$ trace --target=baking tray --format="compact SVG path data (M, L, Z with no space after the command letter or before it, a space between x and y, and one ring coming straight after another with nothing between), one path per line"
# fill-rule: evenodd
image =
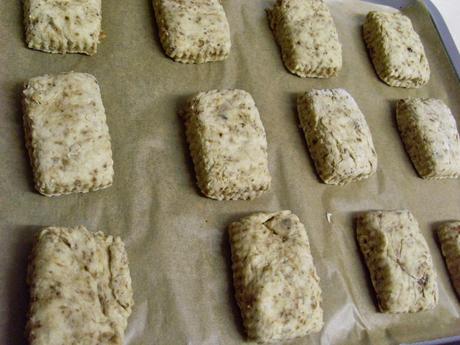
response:
M27 49L24 44L21 3L17 1L0 1L0 171L0 313L0 344L25 344L24 331L28 301L25 272L33 236L46 225L68 226L81 225L121 237L126 243L133 280L135 305L126 330L126 345L246 345L232 286L230 254L226 229L229 223L252 212L291 209L306 225L315 262L321 281L326 324L322 332L294 341L289 345L398 344L457 335L460 325L460 308L433 233L436 223L460 217L460 180L426 182L418 178L402 146L394 120L394 102L401 97L434 97L443 99L460 119L460 84L426 9L416 5L409 14L424 43L432 71L431 82L416 91L391 88L379 80L367 55L361 34L361 25L367 11L378 7L364 2L329 0L344 49L344 67L337 77L326 80L297 78L286 71L263 9L272 5L273 0L229 0L224 3L231 27L233 47L229 58L221 63L197 65L178 64L165 57L158 39L151 0L103 1L103 28L107 36L93 57L70 54L63 56L47 54ZM46 199L34 191L30 166L25 150L20 97L24 81L39 75L71 71L92 73L99 81L113 145L115 176L113 186L100 192ZM267 133L270 165L273 181L271 190L253 201L219 202L202 197L198 191L181 120L177 114L188 98L198 92L217 88L238 88L246 90L254 97ZM433 312L415 315L385 315L378 313L368 274L356 244L353 222L353 215L366 209L408 208L415 214L432 253L440 289L440 302ZM368 121L379 158L379 168L376 175L367 180L341 187L325 186L317 178L298 124L295 102L297 96L308 89L343 87L355 98ZM326 211L333 214L331 224L325 217ZM433 205L444 205L435 211Z

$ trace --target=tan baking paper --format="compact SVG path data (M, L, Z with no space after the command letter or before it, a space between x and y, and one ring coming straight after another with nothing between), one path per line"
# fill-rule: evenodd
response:
M455 294L434 235L438 222L460 218L460 180L425 181L418 177L405 152L396 127L394 110L395 100L406 97L431 97L443 99L460 123L460 86L429 16L421 4L403 12L411 18L423 42L432 71L430 82L416 91L391 88L379 80L368 57L361 35L361 26L368 11L382 7L362 2L346 1L328 1L343 47L343 68L337 77L325 80L297 78L284 68L264 11L273 5L273 0L225 0L223 4L230 23L233 46L227 61L197 65L177 64L165 56L159 42L151 1L103 1L103 30L107 36L100 44L96 56L52 55L27 49L24 42L21 2L0 1L0 298L0 344L25 344L24 329L28 296L25 280L26 262L33 236L46 225L73 226L80 224L124 238L129 256L135 303L126 334L126 345L235 345L244 343L242 325L231 282L230 253L226 228L231 222L256 211L292 210L306 226L323 293L324 327L321 332L289 343L293 345L308 344L393 344L460 334L460 303ZM88 194L46 198L33 191L31 170L24 145L20 98L23 82L34 76L71 70L92 73L99 82L112 141L115 174L112 188ZM273 178L271 190L253 201L216 201L203 197L198 191L181 120L177 114L189 96L216 88L239 88L248 91L254 98L267 133L270 169ZM356 212L372 209L394 209L407 208L414 214L428 243L438 276L439 304L434 310L410 315L386 315L378 313L370 280L355 239L354 216ZM354 98L365 116L371 130L379 160L378 172L367 180L339 187L322 184L315 173L296 114L296 97L309 88L345 88ZM331 213L331 223L327 221L326 213Z

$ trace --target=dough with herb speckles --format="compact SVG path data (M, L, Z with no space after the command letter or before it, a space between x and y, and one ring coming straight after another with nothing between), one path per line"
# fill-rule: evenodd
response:
M72 345L76 344L95 345L123 345L124 333L133 304L133 299L127 255L124 245L119 237L108 236L101 232L92 233L82 226L72 228L52 227L44 229L38 236L30 257L27 279L30 287L30 307L27 328L27 333L30 345Z
M224 60L229 54L231 46L230 29L223 6L219 0L153 0L153 5L161 43L166 54L174 60L178 62L187 63L201 63Z
M80 53L91 55L96 54L101 30L101 0L69 0L65 1L47 0L24 0L24 9L25 35L28 47L34 49L52 53Z
M102 101L98 84L94 76L84 73L71 72L55 75L46 75L34 78L28 81L23 92L24 123L26 142L33 170L36 189L42 194L48 196L55 196L77 192L88 192L112 186L113 174L113 166L111 145L104 107Z
M453 221L451 222L447 222L441 225L438 230L438 237L440 242L443 255L444 255L448 270L454 287L459 298L460 298L460 221Z
M336 75L342 67L342 49L333 19L326 4L321 0L277 0L272 9L267 10L269 21L275 37L281 49L282 58L287 69L292 73L302 77L309 77L326 78Z
M378 12L372 11L367 14L366 20L363 26L363 36L375 69L380 79L391 86L409 88L418 88L424 85L429 81L430 75L430 70L427 58L420 38L415 31L409 18L400 13Z
M210 198L220 200L253 199L269 189L271 182L271 178L268 168L267 144L265 130L261 121L259 113L251 95L244 90L213 90L200 93L190 100L183 114L185 122L187 139L194 164L198 185L204 195Z
M417 171L422 178L428 179L457 178L460 174L460 138L455 119L450 110L440 99L420 98L409 98L397 101L396 114L397 122L400 134L406 150L410 157Z
M297 216L288 211L282 211L273 213L257 213L233 223L228 227L232 256L233 280L238 304L243 318L243 322L249 339L262 342L284 341L320 331L323 325L323 311L321 307L321 289L311 253L307 232Z
M432 259L426 240L421 233L417 222L411 213L406 210L397 210L393 211L372 211L361 214L357 220L357 239L367 265L376 294L380 311L388 313L410 313L432 309L437 305L438 297L438 291Z
M364 116L353 98L344 89L329 89L317 90L313 89L305 93L298 98L297 105L300 123L305 135L309 150L319 176L326 184L341 185L367 178L374 174L377 169L377 157L373 142L371 133Z

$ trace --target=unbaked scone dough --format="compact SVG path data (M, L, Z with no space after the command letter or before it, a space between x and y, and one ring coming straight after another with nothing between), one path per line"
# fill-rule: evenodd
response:
M405 147L417 171L422 178L429 179L456 178L460 175L460 138L455 119L450 110L441 100L430 98L409 98L397 101L396 114L397 122L401 137Z
M73 345L77 344L94 345L123 345L124 333L133 304L133 297L127 255L124 245L119 237L108 236L101 232L92 233L82 226L72 228L54 227L46 228L39 234L31 254L27 278L30 289L30 305L27 332L30 345Z
M200 63L223 60L228 56L231 46L231 42L229 26L224 9L220 0L153 0L153 4L161 42L166 54L174 60L183 63Z
M438 230L438 235L441 245L442 252L445 258L448 270L454 287L459 298L460 298L460 221L453 221L442 224Z
M363 26L363 36L375 69L380 79L391 86L410 88L418 88L424 85L429 81L430 75L430 69L422 43L419 36L415 31L409 18L400 13L395 13L371 11L367 15L366 20Z
M305 228L297 216L288 211L282 211L273 213L257 213L233 223L229 226L229 232L232 256L233 280L238 304L240 308L248 338L261 342L283 341L320 331L323 325L323 311L321 307L321 290L317 273L314 265L307 234Z
M301 95L297 100L298 113L301 126L304 132L309 150L318 174L323 181L328 184L340 185L367 178L374 174L377 169L377 157L370 130L364 116L356 103L349 93L343 89L329 89L317 90L313 89Z
M357 239L370 273L372 283L376 292L380 311L390 313L409 313L432 309L437 305L438 297L438 291L432 259L426 240L421 233L417 222L411 213L406 210L397 210L393 211L375 211L365 212L357 218Z
M282 58L287 69L292 73L302 77L309 77L326 78L336 75L342 67L342 49L333 19L326 4L321 0L277 0L272 9L267 10L269 21L275 37L281 49Z
M191 99L183 113L185 121L187 138L195 168L198 186L205 196L218 200L253 199L270 188L271 178L268 168L267 141L265 131L257 108L251 95L244 90L213 90L200 93Z
M71 72L55 75L46 75L30 79L23 92L24 123L26 142L33 170L36 189L42 194L48 196L54 196L76 192L88 192L112 186L113 174L113 166L111 144L105 113L98 84L94 76L84 73Z
M101 0L67 0L63 1L51 0L24 0L24 12L25 32L26 42L29 48L35 49L51 53L83 53L88 55L92 55L96 53L101 31Z

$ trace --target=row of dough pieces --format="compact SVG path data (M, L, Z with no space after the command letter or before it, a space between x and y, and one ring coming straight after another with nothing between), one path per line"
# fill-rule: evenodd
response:
M95 339L104 343L121 344L133 302L126 252L120 239L98 233L93 235L82 228L73 229L51 228L42 232L33 253L28 278L31 289L30 317L27 328L31 345L54 345L53 339L58 339L56 344L71 343L78 339ZM312 260L305 230L296 217L287 212L272 214L258 214L236 223L230 227L236 291L248 336L259 341L271 341L301 336L322 327L319 281ZM108 128L97 81L89 74L73 72L30 79L24 92L24 124L37 190L46 195L88 191L106 187L112 183L113 165ZM242 90L201 92L189 102L184 113L189 141L199 183L206 195L218 198L251 198L261 192L259 181L269 181L265 132L252 97ZM437 300L436 278L426 244L412 215L408 211L368 212L359 222L358 239L368 265L382 311L395 312L410 312L434 307ZM332 176L347 176L340 181L363 178L362 167L350 162L366 162L365 167L375 169L366 155L375 158L371 137L363 115L351 97L343 90L312 90L299 98L300 114L305 114L305 128L318 127L317 140L306 130L310 150L320 172L318 162L331 162L328 168ZM442 177L458 160L451 149L460 143L452 115L446 106L433 106L441 101L413 99L402 101L403 105L420 103L423 107L401 112L415 119L405 122L417 124L410 132L422 131L414 137L423 139L423 145L413 143L411 147L431 153L420 163ZM460 222L446 224L440 232L444 253L456 288L459 280ZM342 160L344 153L353 155L354 159ZM442 155L436 146L446 150ZM426 101L430 106L428 111L424 108ZM425 157L418 152L414 157ZM347 162L340 171L342 161Z
M122 345L127 322L134 303L126 250L121 239L105 235L101 232L93 233L81 226L74 228L47 227L38 236L29 262L28 281L31 299L27 333L31 345L56 345L81 343ZM322 295L319 278L314 265L306 230L297 216L288 211L272 213L257 213L231 224L228 228L232 255L233 282L236 296L248 338L260 342L282 341L321 331L323 324ZM434 308L438 301L437 277L427 243L413 215L407 210L372 211L361 214L357 221L357 240L369 271L380 310L387 313L400 313L417 312ZM460 298L460 221L444 223L439 229L438 235L454 287Z
M112 184L114 172L110 137L99 87L95 78L91 74L70 72L56 75L47 75L30 79L23 92L24 122L26 142L33 170L36 189L45 196L53 196L75 192L87 192L107 187ZM200 93L189 101L182 114L186 125L186 134L195 168L197 184L205 196L219 200L253 199L271 187L271 177L268 167L267 141L264 127L252 96L244 90L215 90ZM353 98L344 89L313 89L298 97L298 110L301 126L304 131L309 150L319 176L327 184L343 184L367 178L377 171L377 156L370 131L364 116ZM397 102L397 121L401 136L410 157L420 176L429 179L454 178L460 176L460 139L455 120L450 110L442 101L434 99L409 98Z
M313 77L324 78L336 75L342 67L342 50L335 24L327 6L322 0L278 0L273 7L267 12L271 28L280 47L284 64L289 71L301 77ZM199 63L223 60L228 56L231 48L230 31L228 22L220 0L188 0L153 0L154 8L161 42L166 54L176 61L187 63ZM90 55L96 53L101 31L101 0L95 0L56 2L48 0L25 0L25 10L26 40L28 47L52 53L84 53ZM363 35L376 71L380 78L390 86L417 88L427 83L430 76L430 69L421 40L413 28L410 19L400 13L374 12L369 13L363 26Z

